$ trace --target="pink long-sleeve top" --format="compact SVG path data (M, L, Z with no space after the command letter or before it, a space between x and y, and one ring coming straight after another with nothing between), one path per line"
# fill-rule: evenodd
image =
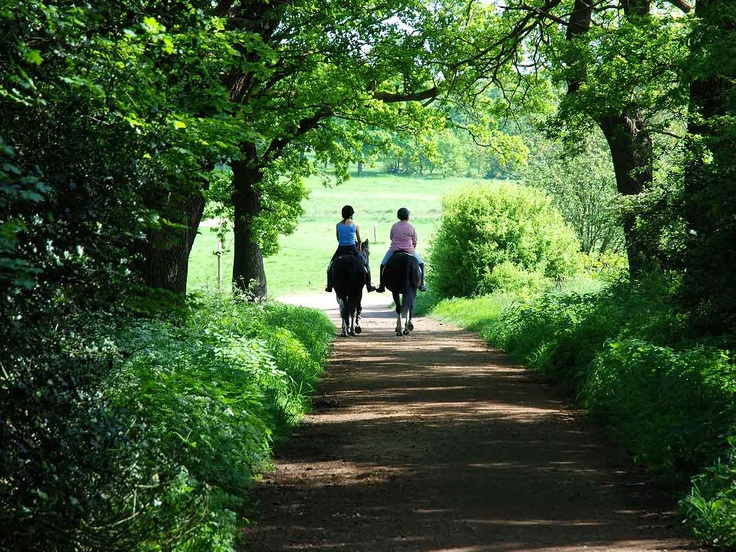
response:
M418 239L416 231L413 225L407 221L400 221L391 226L390 235L391 244L388 251L395 251L399 250L414 254Z

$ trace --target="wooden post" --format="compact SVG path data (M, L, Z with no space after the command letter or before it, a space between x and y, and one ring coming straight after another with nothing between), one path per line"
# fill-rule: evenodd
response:
M375 244L377 241L377 224L375 221L373 224L374 242Z
M217 254L217 280L218 290L220 290L222 285L222 241L218 240L216 256Z

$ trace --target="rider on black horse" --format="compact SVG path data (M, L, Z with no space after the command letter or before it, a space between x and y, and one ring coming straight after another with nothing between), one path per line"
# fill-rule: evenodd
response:
M413 225L407 221L409 221L410 212L407 208L403 207L397 210L397 218L400 220L392 226L390 232L390 246L381 263L380 268L380 284L376 291L379 292L385 292L385 287L383 279L383 273L385 267L392 255L398 251L403 251L412 255L417 259L421 273L421 282L418 290L425 292L426 288L424 282L424 262L420 255L415 251L418 239L416 231Z
M325 289L326 292L332 292L333 283L332 280L332 263L337 257L347 254L355 255L361 259L365 267L366 275L365 282L368 293L376 289L371 282L371 276L368 258L361 251L362 243L360 235L359 226L353 222L352 217L355 211L350 205L345 205L341 212L343 220L336 224L336 235L338 242L338 246L336 251L333 256L327 269L327 285Z

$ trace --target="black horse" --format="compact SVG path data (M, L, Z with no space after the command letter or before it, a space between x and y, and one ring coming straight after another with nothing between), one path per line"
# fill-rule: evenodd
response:
M413 306L421 279L421 273L417 259L409 253L398 251L391 256L384 269L382 280L386 288L392 291L393 299L396 306L397 322L395 330L397 335L406 335L413 330L412 314ZM404 319L404 324L402 330L402 315Z
M331 266L333 286L339 307L342 321L341 337L353 336L362 332L360 325L360 315L362 311L361 305L363 289L366 278L366 270L362 259L352 254L344 254L334 259ZM368 240L365 240L362 245L363 254L368 258L369 254Z

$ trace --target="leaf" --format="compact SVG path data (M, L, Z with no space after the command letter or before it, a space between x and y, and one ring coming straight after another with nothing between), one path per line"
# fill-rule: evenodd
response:
M35 65L40 65L43 61L40 51L35 49L29 49L24 52L23 55L24 60Z

